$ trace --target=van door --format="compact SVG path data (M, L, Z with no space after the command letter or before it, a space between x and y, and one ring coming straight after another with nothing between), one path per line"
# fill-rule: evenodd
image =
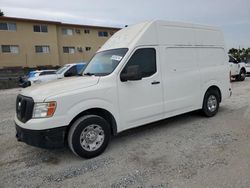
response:
M200 105L200 76L199 65L197 61L197 57L195 48L189 47L163 47L162 52L164 58L161 69L165 71L163 75L164 97L164 105L166 113L178 114L180 112L184 112L192 110L196 108Z
M163 116L163 98L161 76L160 68L159 63L159 57L157 54L157 48L147 47L142 48L136 49L125 65L122 69L119 75L118 80L118 92L120 112L120 116L122 120L123 124L121 128L123 130L154 121L161 119ZM121 81L121 74L131 71L131 67L138 67L139 71L141 74L142 79L138 80L130 81Z

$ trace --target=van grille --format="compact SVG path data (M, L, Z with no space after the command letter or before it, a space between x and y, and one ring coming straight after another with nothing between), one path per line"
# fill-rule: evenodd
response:
M34 102L32 98L20 95L18 95L16 101L16 111L17 117L21 122L25 123L32 118L33 109L34 105Z

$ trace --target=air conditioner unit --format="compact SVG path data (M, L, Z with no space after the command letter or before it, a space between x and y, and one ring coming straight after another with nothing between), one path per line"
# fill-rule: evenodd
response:
M77 47L78 52L83 52L83 48L81 47Z
M80 29L75 29L75 31L78 35L79 34L81 33Z

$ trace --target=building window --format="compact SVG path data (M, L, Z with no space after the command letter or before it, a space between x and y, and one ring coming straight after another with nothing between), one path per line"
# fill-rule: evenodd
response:
M84 32L86 34L90 34L90 30L89 29L85 29Z
M50 51L50 47L48 46L35 46L35 52L38 53L49 53Z
M65 35L73 35L73 29L62 28L62 34Z
M42 32L47 33L48 32L48 28L47 25L33 25L33 31L36 32Z
M75 33L77 34L81 34L81 30L79 29L75 29Z
M1 52L4 53L15 53L15 54L19 53L19 46L17 45L1 45Z
M0 23L0 30L7 30L12 31L16 31L16 23Z
M108 32L104 31L99 31L98 34L99 37L108 37Z
M78 52L83 52L83 48L81 47L77 47Z
M64 53L68 53L72 54L75 53L75 47L63 47L63 51Z
M85 47L86 52L87 51L90 51L91 49L91 47Z

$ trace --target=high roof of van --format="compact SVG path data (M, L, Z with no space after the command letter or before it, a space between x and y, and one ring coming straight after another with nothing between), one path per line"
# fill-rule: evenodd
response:
M129 26L115 33L102 47L99 51L102 51L117 48L133 48L137 46L163 45L170 46L213 46L224 47L224 40L222 32L218 28L204 25L187 23L173 22L157 20L158 21L152 21L144 22L137 24Z

